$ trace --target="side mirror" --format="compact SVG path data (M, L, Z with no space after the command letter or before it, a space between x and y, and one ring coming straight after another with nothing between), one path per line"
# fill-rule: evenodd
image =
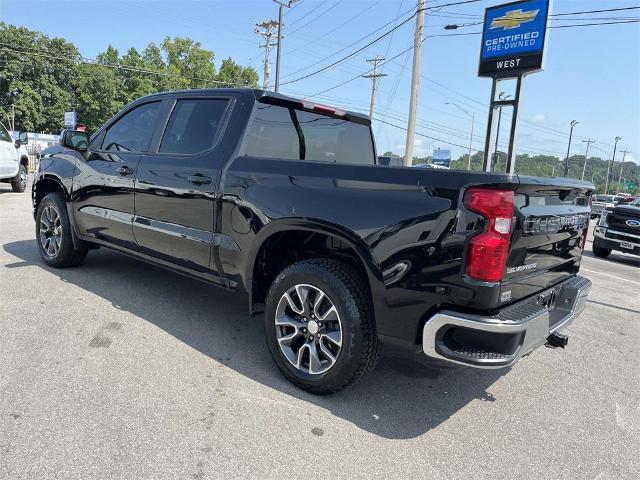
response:
M61 135L60 144L65 147L79 151L84 151L88 150L89 144L89 135L87 132L71 130L64 130Z
M19 132L19 136L18 140L22 146L28 144L28 133L26 132Z

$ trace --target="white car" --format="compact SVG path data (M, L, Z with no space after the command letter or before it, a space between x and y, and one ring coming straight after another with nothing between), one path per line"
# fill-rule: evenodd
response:
M28 140L26 132L19 133L19 140L14 141L5 127L0 122L0 182L6 183L10 183L14 192L24 192L26 188L28 180L28 154L25 146Z
M618 205L621 201L625 200L621 196L609 195L598 194L593 197L591 213L591 218L595 218L601 216L604 211L608 208L612 208Z

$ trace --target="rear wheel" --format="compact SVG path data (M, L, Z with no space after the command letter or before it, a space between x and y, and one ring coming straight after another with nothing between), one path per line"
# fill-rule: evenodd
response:
M42 259L49 265L55 267L69 267L79 265L87 255L87 251L74 249L71 227L66 208L66 203L62 194L58 192L53 192L46 195L39 204L36 216L36 233L38 250Z
M25 191L27 185L28 179L28 172L26 166L21 164L18 173L15 178L11 182L12 190L17 193L21 193Z
M369 372L377 363L379 348L367 286L360 274L347 264L329 259L313 259L297 262L287 267L276 277L269 290L266 301L265 318L266 339L271 355L284 376L297 386L315 394L329 394L341 390Z

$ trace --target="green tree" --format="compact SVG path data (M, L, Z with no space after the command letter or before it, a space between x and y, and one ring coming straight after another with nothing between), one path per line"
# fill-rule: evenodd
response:
M188 38L167 38L159 45L152 42L141 52L131 47L123 56L111 46L97 56L95 63L83 60L75 46L62 38L51 38L41 33L0 22L0 118L5 124L12 104L15 106L16 128L20 130L59 132L63 127L64 111L78 111L78 121L88 125L91 130L96 129L126 104L144 95L169 90L223 86L257 86L258 76L253 68L240 66L230 58L224 60L218 73L214 64L215 52L202 48L200 43Z
M249 86L253 87L257 86L258 80L258 73L251 67L242 67L230 58L226 58L222 63L218 74L215 81L222 82L217 85L223 87L244 86Z
M15 108L15 122L17 130L44 131L56 130L62 121L64 111L71 107L73 84L75 76L75 63L79 56L77 49L71 43L59 38L50 38L43 34L0 22L0 51L2 60L0 64L0 115L5 122L13 104Z

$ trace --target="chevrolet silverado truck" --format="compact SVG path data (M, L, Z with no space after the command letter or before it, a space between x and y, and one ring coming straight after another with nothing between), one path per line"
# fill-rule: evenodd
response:
M224 89L170 92L144 97L127 106L91 136L84 132L65 131L59 146L43 153L32 190L38 252L45 264L55 267L78 266L92 248L105 247L224 288L246 292L251 314L263 313L266 341L273 359L286 378L303 389L318 394L335 393L373 369L382 346L474 367L489 368L508 367L541 345L564 346L568 338L558 332L583 311L591 282L577 275L587 234L592 184L574 180L537 178L494 173L378 166L369 117L261 90Z
M0 182L6 183L10 183L14 192L21 193L26 190L28 179L28 154L25 146L29 140L26 132L19 133L19 139L14 141L11 135L4 126L0 122Z
M605 258L609 256L613 250L631 254L640 255L640 199L636 199L631 204L625 205L623 204L610 207L603 211L598 221L594 230L594 236L592 249L595 256Z

